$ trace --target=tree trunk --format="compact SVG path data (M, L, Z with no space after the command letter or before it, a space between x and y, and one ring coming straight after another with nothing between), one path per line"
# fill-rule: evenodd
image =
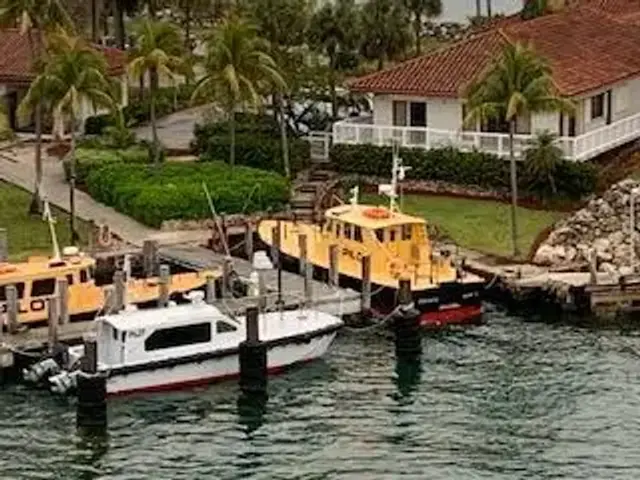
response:
M230 148L230 165L235 165L235 158L236 136L235 105L233 105L230 110L229 115L230 137L231 137Z
M138 92L139 101L142 103L144 100L145 79L145 74L144 72L140 74L139 81L139 94Z
M479 21L482 16L482 9L481 0L476 0L476 17L478 20Z
M332 120L337 120L338 116L338 107L335 76L333 65L333 60L331 63L332 66L329 73L329 84L331 96L331 103L332 111L331 109L332 116Z
M421 22L421 17L419 12L414 12L415 16L414 23L414 27L416 46L416 56L420 56L421 52L421 31L422 27ZM479 1L481 0L476 0Z
M75 148L75 136L76 124L75 115L71 114L71 126L70 130L71 138L70 162L69 169L70 173L69 178L70 215L69 222L71 244L75 246L79 238L77 232L75 222L76 215L75 200L76 171Z
M126 42L125 39L124 12L122 2L122 0L112 0L112 9L114 20L114 26L116 42L118 48L124 50Z
M91 37L94 44L97 44L99 41L99 22L100 14L98 5L100 0L91 0Z
M284 103L281 94L274 95L274 102L278 112L282 146L283 166L285 174L287 178L291 177L289 150L287 134L287 124L284 107Z
M492 17L492 9L491 0L486 0L487 2L487 15L488 19L491 19Z
M156 98L158 79L157 73L155 69L150 69L150 118L152 129L153 155L153 159L155 167L159 167L160 159L159 152L160 154L160 148L157 130L156 109Z
M514 150L514 138L516 127L516 120L512 119L509 123L509 143L510 165L511 197L512 197L511 214L511 231L513 251L513 256L517 258L520 254L517 241L518 237L517 220L518 191L517 180L517 168Z
M191 46L191 41L190 37L191 31L191 0L186 0L184 14L185 12L185 48L187 52L191 55L192 51Z
M39 100L36 106L34 115L35 131L35 138L36 140L34 162L35 170L35 180L34 191L29 209L30 214L41 214L42 210L42 201L41 194L43 170L42 165L42 118L43 108L42 101ZM43 43L42 31L38 28L35 46L30 30L28 36L32 58L33 63L40 57L42 51Z

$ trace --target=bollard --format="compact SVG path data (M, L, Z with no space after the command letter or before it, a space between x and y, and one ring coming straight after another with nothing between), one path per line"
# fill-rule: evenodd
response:
M245 254L250 261L253 257L254 249L253 241L254 237L254 227L252 222L248 221L246 224L245 237Z
M371 257L368 255L362 257L361 264L362 283L361 300L361 312L369 312L371 309Z
M160 266L160 274L158 284L159 289L158 298L158 307L164 307L168 306L169 300L170 269L168 265L164 264Z
M422 349L420 322L420 312L414 308L412 300L411 286L409 280L399 280L398 302L398 307L393 316L393 321L395 337L395 349L397 358L413 359L420 356Z
M18 321L18 311L19 307L18 300L18 293L15 285L7 285L5 288L6 299L7 319L7 329L9 333L17 333L19 324Z
M259 328L259 313L257 308L252 307L247 309L245 318L246 332L246 339L239 345L240 379L240 386L243 393L254 395L266 395L267 387L267 347L265 343L260 341Z
M59 324L64 325L69 323L69 312L68 308L69 294L69 286L67 278L58 279L58 297Z
M333 244L329 246L329 285L335 287L339 287L339 275L338 252L338 245Z
M223 262L222 274L222 278L221 293L222 298L227 298L230 296L231 292L230 288L231 284L231 275L233 268L232 260L230 257L226 257Z
M305 234L299 234L298 238L299 248L299 273L303 276L306 270L306 265L308 261L308 256L307 235Z
M47 298L48 320L48 330L47 345L49 354L53 354L58 343L58 327L59 323L58 304L58 299L54 297Z
M95 336L91 335L84 338L84 355L81 361L81 370L77 378L77 405L76 420L78 429L105 430L107 426L107 406L106 402L107 392L107 376L97 370L98 354L98 349Z
M113 312L117 313L123 310L126 304L126 286L124 278L124 272L121 270L116 270L113 277L114 289Z
M6 228L0 228L0 263L8 261L8 233Z
M313 270L314 268L312 264L308 262L305 263L304 282L304 292L306 305L308 308L311 307L313 300Z
M158 269L159 256L158 255L158 242L151 240L145 240L143 243L143 268L145 277L150 277L155 276Z
M216 293L215 276L209 273L206 277L206 292L205 297L206 303L210 305L214 304L216 297Z

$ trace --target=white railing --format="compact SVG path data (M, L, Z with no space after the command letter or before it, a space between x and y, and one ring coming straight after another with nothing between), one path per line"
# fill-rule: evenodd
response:
M431 149L450 146L465 151L477 150L503 157L508 157L510 152L509 134L460 130L454 131L429 128L391 126L357 122L348 119L333 124L333 143L358 144L390 145L398 141L402 147ZM557 143L568 160L582 161L590 159L601 153L640 137L640 113L577 137L558 137ZM515 156L520 157L534 135L528 134L515 134L513 144Z

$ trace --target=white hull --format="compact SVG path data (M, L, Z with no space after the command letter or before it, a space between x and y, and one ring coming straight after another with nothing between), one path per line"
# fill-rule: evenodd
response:
M152 369L147 369L131 373L124 373L112 372L107 381L107 394L114 395L138 392L161 391L187 387L237 377L239 373L239 358L236 351L227 355L199 361ZM267 353L268 371L273 372L294 364L310 361L320 357L326 352L336 335L335 331L314 337L307 342L297 340L269 348Z

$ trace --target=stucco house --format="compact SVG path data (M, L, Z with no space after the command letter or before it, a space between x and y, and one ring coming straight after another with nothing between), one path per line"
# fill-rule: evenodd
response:
M559 136L558 141L568 159L582 161L640 137L640 2L636 0L589 0L530 20L523 20L518 16L509 17L456 43L425 55L353 80L348 84L351 91L372 94L373 112L371 117L358 117L334 123L332 140L336 143L361 143L388 144L398 140L403 146L427 148L450 145L463 149L477 149L506 156L509 150L509 140L505 130L498 125L488 125L464 128L464 93L467 86L490 68L505 44L518 42L528 44L549 62L555 87L559 94L575 101L576 110L572 117L558 113L530 114L518 119L514 148L518 154L537 131L548 130Z
M32 64L31 52L27 35L21 35L17 29L1 29L0 34L0 102L4 102L11 128L18 131L31 129L33 124L32 115L22 117L18 112L18 106L24 97L31 83L35 77L35 73ZM113 48L97 46L95 47L104 54L108 64L108 74L121 82L121 96L120 101L122 106L126 106L128 101L128 92L127 79L125 74L126 62L126 56L123 51ZM81 109L81 119L83 124L85 119L97 113L90 104L82 104Z

